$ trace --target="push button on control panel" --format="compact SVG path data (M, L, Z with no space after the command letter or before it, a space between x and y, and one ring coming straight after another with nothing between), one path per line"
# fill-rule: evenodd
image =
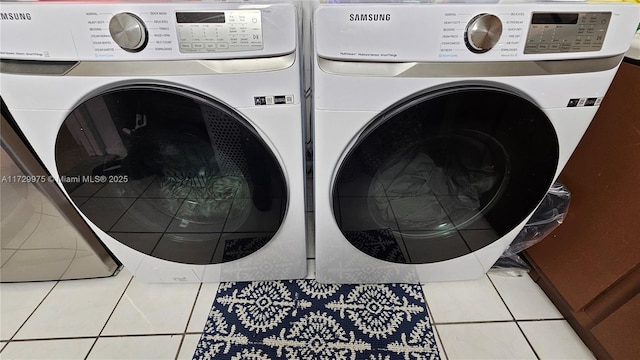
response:
M528 32L524 54L556 53L575 52L598 51L602 49L612 12L559 13L534 12Z
M205 12L176 12L176 23L180 52L185 53L225 52L238 51L263 50L263 40L261 14L261 10L226 10L228 11Z

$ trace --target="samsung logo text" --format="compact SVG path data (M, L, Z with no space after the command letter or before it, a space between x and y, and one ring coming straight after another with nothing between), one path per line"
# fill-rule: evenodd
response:
M0 13L0 19L3 20L26 21L28 21L32 20L31 14L29 13L7 13L4 12Z
M355 22L354 21L372 22L377 21L390 21L391 17L391 15L387 13L372 14L363 13L361 14L349 14L349 21Z

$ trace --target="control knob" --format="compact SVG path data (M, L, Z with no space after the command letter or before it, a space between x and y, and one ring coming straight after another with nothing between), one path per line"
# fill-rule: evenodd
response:
M114 41L123 49L130 52L137 52L142 50L146 46L148 39L148 33L144 23L137 15L130 13L124 12L116 14L112 17L109 23L109 31Z
M502 22L497 16L485 13L475 16L467 25L465 35L465 44L469 50L475 53L483 53L488 51L494 47L501 37L502 31Z

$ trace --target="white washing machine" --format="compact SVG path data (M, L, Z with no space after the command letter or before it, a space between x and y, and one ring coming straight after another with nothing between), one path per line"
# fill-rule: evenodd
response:
M521 230L562 169L595 114L629 45L639 19L638 5L567 3L431 4L329 4L318 6L314 13L314 122L316 249L317 280L330 283L424 282L472 279L482 277Z
M297 8L292 3L200 2L6 2L2 4L1 59L1 95L15 123L57 183L107 247L140 280L152 282L194 282L284 279L303 278L306 274L305 216L302 102L300 87L299 17Z

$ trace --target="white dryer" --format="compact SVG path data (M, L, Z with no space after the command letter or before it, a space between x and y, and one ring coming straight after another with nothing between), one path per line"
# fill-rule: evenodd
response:
M151 282L235 281L303 278L306 274L304 140L300 86L299 16L297 8L291 3L120 1L112 2L6 2L2 4L1 59L1 95L16 125L52 176L105 245L139 279Z
M523 227L567 161L594 116L631 41L639 20L639 6L628 4L543 3L458 4L330 4L318 6L314 13L314 108L313 113L317 280L333 283L419 282L472 279L483 276Z

